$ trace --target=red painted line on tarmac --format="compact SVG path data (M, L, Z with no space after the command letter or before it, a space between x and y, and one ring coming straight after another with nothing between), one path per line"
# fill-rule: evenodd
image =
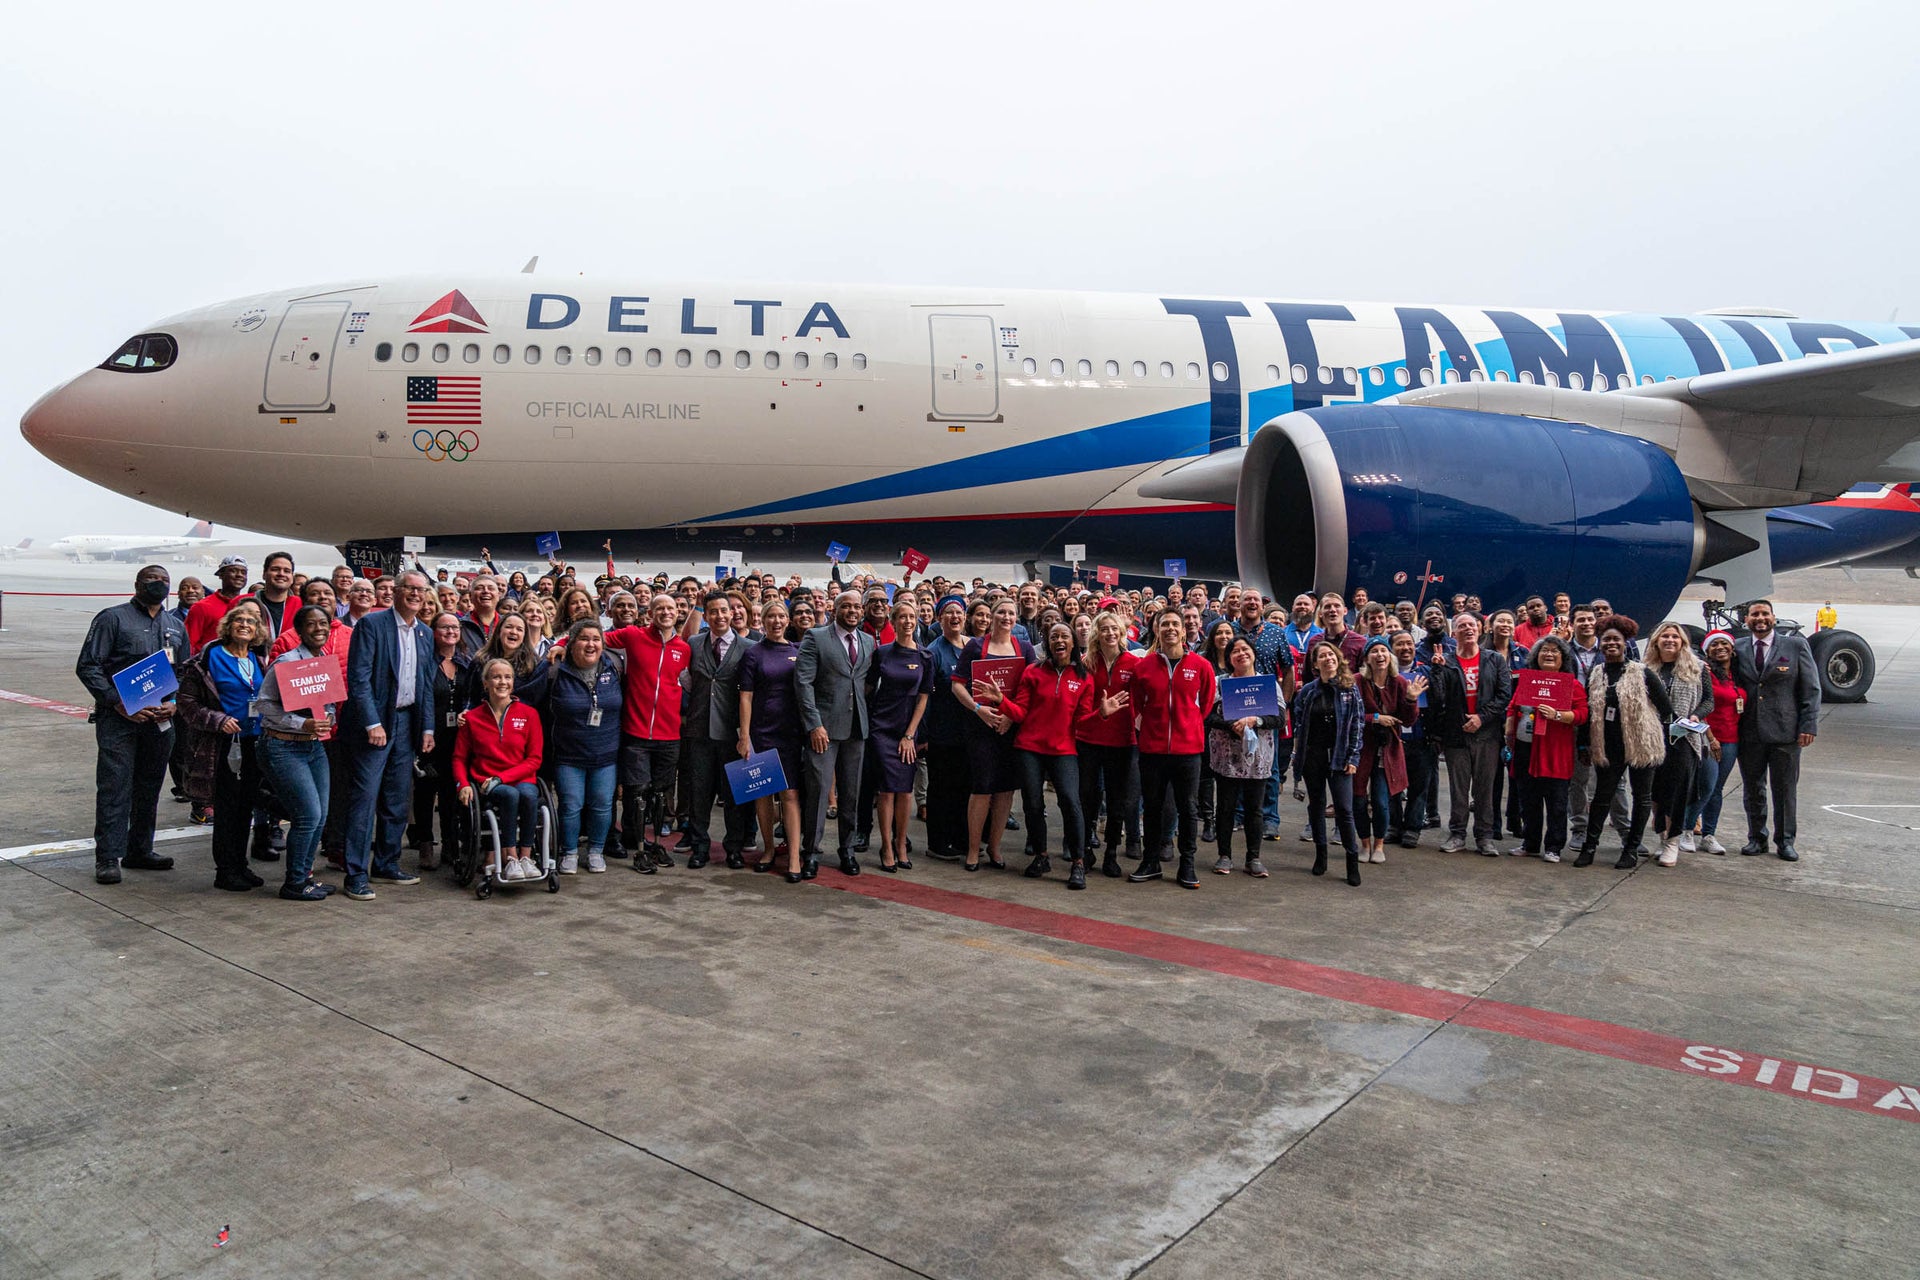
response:
M1920 1123L1920 1087L1785 1059L1697 1043L1669 1035L1260 953L1160 932L868 874L855 878L831 874L813 884L991 925L1248 980L1383 1010L1507 1035L1865 1113Z
M36 696L7 690L0 690L0 700L31 706L69 716L85 719L93 714L93 708L41 698Z

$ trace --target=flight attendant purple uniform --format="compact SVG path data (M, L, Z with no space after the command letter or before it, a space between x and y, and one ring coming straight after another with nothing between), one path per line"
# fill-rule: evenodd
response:
M789 788L801 786L803 734L799 706L792 689L799 650L796 645L770 637L750 649L743 657L739 668L739 689L751 695L750 745L756 753L771 749L777 751Z
M933 689L932 661L924 649L904 647L896 643L884 646L876 654L868 697L871 747L870 759L878 770L877 792L895 794L911 793L916 765L900 759L900 743L912 718L915 700Z

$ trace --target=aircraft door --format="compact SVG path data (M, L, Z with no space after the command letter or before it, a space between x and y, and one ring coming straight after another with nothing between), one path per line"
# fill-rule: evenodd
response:
M932 419L990 420L998 415L997 332L993 316L937 313L929 315L932 376Z
M331 377L337 339L351 303L344 299L293 302L288 306L271 347L264 381L263 410L331 411Z

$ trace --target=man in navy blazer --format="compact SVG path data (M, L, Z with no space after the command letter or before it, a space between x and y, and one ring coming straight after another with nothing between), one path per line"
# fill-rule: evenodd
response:
M409 815L415 755L432 752L434 741L434 650L430 629L420 616L432 586L423 572L409 569L398 577L393 608L367 614L353 630L346 671L347 700L340 713L341 756L348 773L348 804L345 831L347 874L345 895L360 901L375 897L368 878L394 884L418 884L418 878L401 871L400 849Z

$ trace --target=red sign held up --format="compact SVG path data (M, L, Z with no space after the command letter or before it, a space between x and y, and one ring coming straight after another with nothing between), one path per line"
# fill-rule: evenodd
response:
M1115 568L1108 566L1096 566L1096 582L1109 586L1117 586L1119 582L1119 571Z
M915 573L924 573L930 563L930 559L927 555L909 547L901 554L901 563L909 571Z
M315 658L276 662L273 667L284 707L288 710L312 710L327 704L336 704L344 701L344 682L338 655L323 654Z

